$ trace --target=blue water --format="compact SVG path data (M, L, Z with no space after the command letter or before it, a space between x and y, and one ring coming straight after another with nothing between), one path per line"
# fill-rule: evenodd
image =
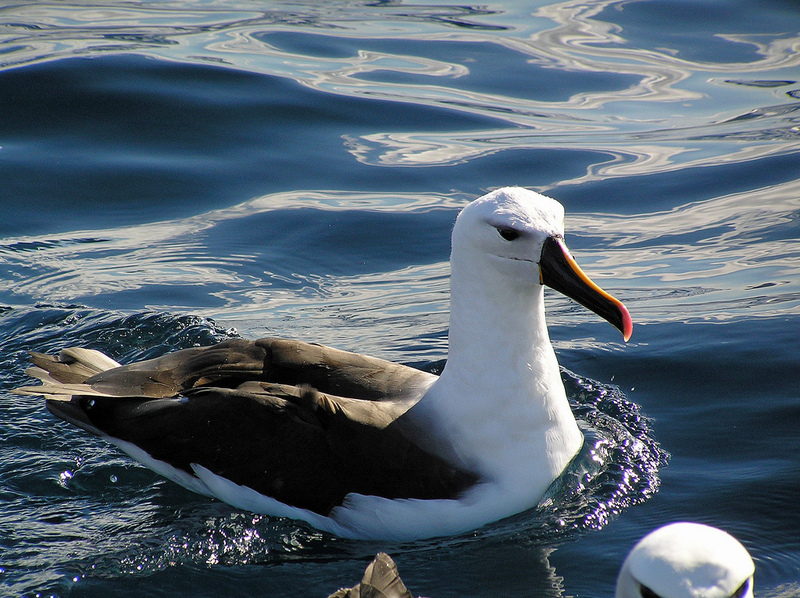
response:
M800 596L800 23L797 2L676 0L456 4L387 2L255 3L244 0L103 3L18 3L0 7L0 594L12 596L326 596L341 585L354 584L377 549L390 551L411 591L434 598L461 596L609 597L623 557L640 536L666 522L685 519L717 525L739 538L755 557L757 596ZM468 536L397 545L339 540L289 521L259 517L189 493L139 466L106 444L52 418L36 397L16 397L7 391L25 382L26 352L84 344L126 362L231 337L290 336L435 369L446 355L449 230L461 206L494 186L524 185L558 198L567 208L567 243L587 273L628 305L636 326L627 345L613 328L554 292L548 295L548 323L572 400L602 465L569 473L543 508Z

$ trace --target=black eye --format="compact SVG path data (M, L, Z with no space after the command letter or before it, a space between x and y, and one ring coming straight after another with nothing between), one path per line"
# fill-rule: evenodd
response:
M749 589L751 580L753 578L749 578L733 593L731 598L741 598L746 595Z
M658 594L649 588L641 584L640 589L640 595L644 598L661 598Z
M508 227L498 227L497 230L500 235L504 240L508 241L512 241L516 239L520 236L520 232L512 228Z

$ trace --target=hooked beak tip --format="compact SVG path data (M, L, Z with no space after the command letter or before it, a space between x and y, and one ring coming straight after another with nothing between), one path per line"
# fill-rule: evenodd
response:
M624 341L628 342L632 335L633 329L633 323L630 314L625 306L621 302L619 306L622 318L621 332L622 332Z

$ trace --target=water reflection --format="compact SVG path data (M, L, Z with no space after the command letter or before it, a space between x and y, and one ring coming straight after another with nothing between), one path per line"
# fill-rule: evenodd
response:
M510 121L527 111L556 108L561 111L597 110L609 102L671 102L703 99L704 92L679 84L696 75L735 73L739 76L798 67L800 57L794 50L799 38L784 34L751 36L721 35L725 43L753 45L751 60L733 63L679 58L669 48L648 47L647 41L629 47L625 28L613 22L630 8L618 0L597 0L591 3L573 1L541 7L523 24L509 7L501 11L466 6L376 5L358 2L340 2L323 7L311 2L275 5L266 10L254 11L251 3L227 2L209 3L207 10L179 8L148 3L122 8L87 2L78 6L37 4L8 7L0 14L5 25L3 65L10 66L100 52L143 52L159 57L190 62L199 58L219 61L244 69L287 76L311 86L338 93L375 93L390 97L483 111L508 106ZM583 87L606 86L615 75L627 82L620 88L577 92L559 101L542 101L458 90L460 77L473 76L476 86L482 77L495 75L491 69L474 74L482 56L476 46L483 45L491 52L507 50L530 63L530 76L551 79L554 69L562 80L579 79ZM419 74L444 80L423 86L369 82L358 77L374 71ZM602 73L605 77L592 82L580 73ZM531 32L534 21L542 27ZM459 49L469 43L467 52Z
M269 251L269 243L263 243L264 227L251 227L260 214L279 214L271 226L281 226L281 212L311 208L321 215L331 211L362 213L417 214L422 219L434 208L448 213L447 219L454 220L457 207L463 203L447 197L404 194L383 194L298 191L268 195L234 206L195 215L189 218L95 231L91 234L71 233L61 236L9 238L0 247L0 256L11 270L13 278L2 282L2 291L39 300L78 300L111 291L117 292L150 284L201 284L212 281L222 287L239 286L246 282L240 277L247 272L261 272L271 264L263 259L253 266L255 259L263 256L253 251ZM215 228L231 222L238 228L222 251L203 242L203 237L212 233ZM240 251L231 251L231 240L244 235L254 236L252 244L239 247ZM302 284L302 272L289 272L283 281L294 287ZM303 259L293 244L286 248L292 255L295 265ZM314 226L314 216L304 219L303 236ZM445 251L449 243L448 226L442 228ZM274 244L284 244L288 230L274 240ZM340 236L348 236L344 229Z
M508 149L579 149L605 153L609 157L569 183L667 170L677 165L747 161L795 149L800 134L796 104L773 105L777 94L792 98L789 88L799 76L800 56L795 50L800 37L783 33L751 36L729 32L731 13L710 13L702 31L692 32L694 47L705 47L708 27L720 27L714 43L753 49L734 63L659 45L648 37L664 28L655 20L629 18L640 5L617 0L573 1L537 8L534 19L518 20L510 7L503 11L464 6L426 6L340 2L324 8L313 3L286 4L255 12L251 3L213 2L204 9L187 9L146 3L133 7L111 7L89 2L76 6L38 4L9 7L0 12L6 31L0 47L3 66L10 67L46 60L103 53L137 52L172 61L211 62L287 78L328 93L435 106L484 117L503 126L471 131L395 131L343 136L343 144L360 163L379 166L420 166L453 165ZM662 130L661 125L678 119L684 126ZM517 65L498 77L497 64ZM770 86L747 82L774 81ZM636 43L627 38L629 27Z
M547 119L523 130L498 129L467 131L452 133L421 132L415 133L381 133L345 138L348 149L359 162L379 166L426 166L451 165L480 158L506 150L571 150L604 154L607 158L592 164L585 175L558 182L550 187L585 183L604 179L675 171L679 169L729 163L751 162L788 153L796 153L800 139L800 105L791 104L754 110L719 121L683 127L630 132L614 131L611 124Z

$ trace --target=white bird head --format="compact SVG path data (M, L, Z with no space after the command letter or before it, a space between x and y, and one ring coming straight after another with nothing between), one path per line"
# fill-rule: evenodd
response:
M706 525L682 522L668 525L658 529L644 537L632 550L622 566L617 581L616 598L753 598L753 584L754 564L748 552L735 538L723 531Z
M632 323L629 313L622 303L595 285L575 262L564 244L564 207L555 200L525 188L507 187L492 192L474 201L462 210L453 229L451 262L454 276L465 269L464 278L482 280L482 287L498 293L506 287L517 293L521 289L538 287L544 284L564 294L598 314L619 329L627 341L632 331Z

